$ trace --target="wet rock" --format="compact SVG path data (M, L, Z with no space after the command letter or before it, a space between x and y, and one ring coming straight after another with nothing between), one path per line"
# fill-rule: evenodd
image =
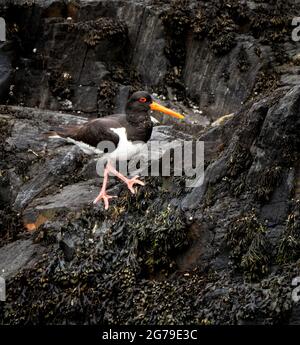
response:
M60 238L59 245L60 249L63 251L65 260L67 261L71 261L73 259L75 252L74 242L73 242L72 238L65 236L61 239Z
M264 58L256 56L254 40L247 36L240 39L238 45L228 54L224 57L216 57L209 47L207 41L199 42L196 40L191 40L187 49L187 58L184 73L184 79L188 95L197 100L200 108L209 113L212 119L238 110L242 102L250 96L251 90L255 82L257 73L268 58L269 52L266 48L263 54ZM252 73L246 73L239 68L239 53L241 48L245 49L249 63L249 68ZM230 73L226 79L224 75L229 69Z
M48 211L59 211L59 212L63 211L67 212L73 210L80 210L83 206L90 205L95 198L98 194L100 189L99 184L100 180L96 181L94 180L90 180L85 182L81 182L71 185L65 187L57 194L47 196L40 198L36 198L34 202L28 205L27 212L34 211L40 213Z
M283 173L282 181L279 185L275 190L272 195L269 202L263 205L261 209L261 217L267 221L268 225L272 226L277 225L283 222L285 222L289 206L288 201L291 197L294 186L294 177L291 171Z
M26 57L28 63L16 72L14 84L17 85L12 102L19 101L26 105L55 109L63 109L60 98L72 100L76 110L90 113L107 114L110 109L102 109L102 102L96 102L96 89L105 79L117 83L116 88L122 85L135 85L140 82L150 87L167 90L174 89L173 96L192 97L203 110L213 119L238 110L242 102L257 95L261 87L267 84L273 73L269 67L270 63L275 66L288 61L284 56L295 56L295 45L286 37L289 8L284 2L277 8L270 4L266 7L264 4L252 6L252 2L231 5L213 3L176 1L164 3L153 1L124 1L112 2L102 0L97 2L81 1L72 3L38 2L35 8L28 5L24 19L17 18L17 25L24 28L30 21L38 24L29 28L31 41L22 36L21 40L26 42L25 46L26 54L20 58L20 63ZM286 75L280 76L282 85L296 84L297 78L291 69ZM112 104L119 101L114 92L108 95ZM260 7L262 12L258 21L253 20ZM95 88L84 91L79 90L80 85ZM285 53L278 45L278 41L284 43ZM267 69L262 82L260 71ZM88 103L84 101L90 90L91 95ZM121 75L115 73L116 68L123 70ZM280 17L280 7L287 16ZM21 11L22 5L16 7L16 11ZM42 35L37 32L40 24ZM70 78L63 77L67 72ZM36 49L36 53L32 54L32 49ZM265 9L271 7L270 13ZM67 17L73 18L71 22ZM269 85L264 91L270 89Z
M151 85L156 85L162 81L167 70L167 65L168 63L165 57L164 51L165 45L165 40L163 37L163 27L159 17L159 12L146 7L144 10L142 18L142 26L136 41L134 51L132 58L132 65L137 66L137 70L140 74L144 83Z
M90 113L95 114L97 111L97 103L98 89L97 87L93 87L87 86L88 87L83 86L78 88L75 92L74 99L76 99L76 104L75 102L74 108L79 111L84 110L85 113Z
M15 106L0 106L0 192L1 238L0 259L9 269L7 277L8 294L5 309L0 307L0 323L11 324L192 324L259 324L298 323L299 311L291 299L292 279L299 276L299 128L299 107L300 91L297 82L297 44L289 41L290 16L297 7L290 7L289 0L270 3L228 1L224 3L195 1L103 1L74 2L40 1L33 7L29 5L13 7L12 17L22 29L28 27L30 40L25 39L21 30L15 36L24 43L15 80L18 87L7 100L11 103L65 110L61 112ZM157 93L165 104L188 113L187 124L178 123L155 127L150 144L159 140L164 142L155 164L168 153L174 140L200 140L205 142L205 173L203 185L187 189L185 176L151 176L143 178L145 184L133 196L115 179L109 181L110 194L118 195L106 212L101 204L94 206L90 204L99 191L101 179L96 173L96 157L88 155L64 140L47 140L42 133L62 126L84 123L88 118L69 114L64 111L83 111L90 116L107 114L124 108L127 93L136 88L148 88ZM222 122L221 115L235 113ZM26 16L13 17L22 10ZM209 126L216 117L218 126Z
M1 276L7 279L17 274L19 270L24 268L29 267L34 264L35 261L39 256L40 258L43 251L41 247L35 244L33 244L31 240L19 240L0 248L0 268Z
M130 87L129 86L121 85L119 88L119 92L118 92L116 104L115 109L115 113L124 113L125 111L126 104L129 96L130 91Z
M0 42L0 100L4 101L2 100L7 96L10 82L12 75L12 69L11 62L9 57L5 51L6 44L4 42Z
M59 183L62 175L65 174L71 173L75 170L77 162L79 161L81 152L79 148L76 147L71 150L68 149L61 152L61 154L57 157L48 161L45 165L40 167L39 170L34 169L35 171L35 177L28 182L23 185L17 196L14 204L16 209L23 208L35 197L47 188L56 183Z

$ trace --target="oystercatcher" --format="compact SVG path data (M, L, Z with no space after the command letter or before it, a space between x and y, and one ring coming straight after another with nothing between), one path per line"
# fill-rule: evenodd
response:
M74 142L79 141L96 148L100 142L107 141L112 142L116 149L104 155L106 159L106 163L103 175L103 183L99 195L95 198L94 203L96 203L102 199L106 210L109 208L109 199L116 197L107 194L106 189L108 181L109 173L111 173L127 184L129 190L134 194L135 192L133 186L136 184L144 186L144 182L138 179L138 175L130 179L121 174L112 163L112 159L115 161L128 160L140 151L141 147L141 143L145 143L150 139L152 131L153 125L149 111L152 110L159 111L182 120L184 116L161 105L153 101L152 96L148 93L144 91L139 91L132 94L128 100L125 110L125 114L116 114L92 120L78 127L60 132L54 133L62 137L67 138L71 138Z

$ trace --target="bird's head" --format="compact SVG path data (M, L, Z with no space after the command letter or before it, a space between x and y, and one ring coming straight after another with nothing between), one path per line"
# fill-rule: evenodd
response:
M150 110L159 111L171 116L179 119L183 119L185 117L184 116L153 101L153 100L152 96L148 93L144 91L139 91L132 94L127 103L126 109L126 113L140 113L147 112Z

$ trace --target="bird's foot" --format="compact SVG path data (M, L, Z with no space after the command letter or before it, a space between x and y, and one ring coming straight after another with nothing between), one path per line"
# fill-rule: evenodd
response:
M145 184L145 183L137 178L140 176L136 176L130 179L127 179L126 183L128 188L131 192L133 194L135 194L135 189L133 187L134 184L138 184L144 186Z
M104 203L105 209L106 211L109 207L109 199L116 198L117 198L117 196L113 196L109 195L105 192L101 191L98 196L94 199L93 203L95 204L99 202L102 198Z

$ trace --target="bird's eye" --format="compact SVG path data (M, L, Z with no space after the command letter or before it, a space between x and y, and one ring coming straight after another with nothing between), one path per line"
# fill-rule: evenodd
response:
M139 102L143 103L147 102L147 99L143 97L139 99Z

